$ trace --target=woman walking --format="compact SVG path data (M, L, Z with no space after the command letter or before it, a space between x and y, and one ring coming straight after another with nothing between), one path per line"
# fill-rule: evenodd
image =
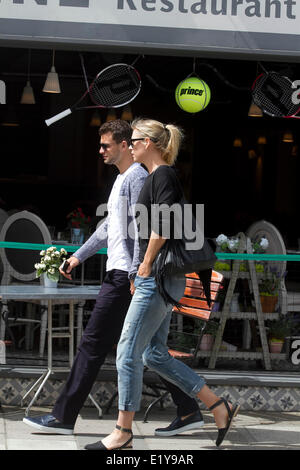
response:
M182 139L182 131L176 126L148 119L137 119L132 124L131 150L134 161L144 164L148 170L149 174L140 193L138 201L148 211L142 211L146 220L141 219L139 228L140 264L134 285L135 291L126 317L117 351L118 388L119 396L119 412L116 429L101 441L85 446L89 450L111 450L132 448L132 423L135 412L139 410L142 392L143 369L145 365L176 385L193 398L198 398L212 411L218 431L216 446L220 445L224 439L240 406L233 405L222 398L217 397L205 383L204 379L183 363L168 354L167 340L172 309L172 305L165 302L157 287L153 267L153 262L166 241L166 234L170 228L169 220L164 220L164 216L157 218L157 212L151 210L153 204L171 206L181 200L182 194L175 172L172 167L176 159ZM185 287L185 277L180 274L164 278L164 288L173 299L179 301L183 295Z

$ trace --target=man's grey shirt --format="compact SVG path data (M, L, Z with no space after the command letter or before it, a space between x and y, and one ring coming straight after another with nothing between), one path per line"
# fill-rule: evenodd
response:
M135 218L135 206L140 192L148 173L141 165L137 165L128 175L124 180L120 189L120 195L118 209L120 218L122 238L122 244L127 261L127 265L130 266L129 273L129 278L132 278L136 275L140 261L139 260L139 248L138 235ZM99 225L96 230L80 249L73 254L81 263L95 254L102 248L107 248L107 230L108 222L106 217ZM132 229L128 230L129 227L134 227L134 236L132 236Z

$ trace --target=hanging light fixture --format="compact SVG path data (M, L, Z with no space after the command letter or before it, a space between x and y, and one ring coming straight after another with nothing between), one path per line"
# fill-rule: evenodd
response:
M58 75L56 72L54 64L55 52L53 49L52 58L52 64L51 69L47 76L43 90L43 92L52 93L61 93L60 85Z
M263 117L263 113L261 109L252 101L250 107L249 106L248 116L251 117Z
M248 152L248 158L251 160L258 158L257 157L256 151L253 149L249 149Z
M30 81L28 80L23 90L23 91L20 103L23 104L35 104L35 99L32 87L31 86Z
M90 125L92 127L100 127L101 123L101 119L98 110L95 110L91 118L89 126Z
M106 122L112 121L117 119L116 112L114 108L110 108L112 109L109 109L106 120Z
M23 91L20 102L22 104L35 104L35 99L34 95L33 90L30 83L30 71L31 55L31 51L29 48L28 52L27 71L27 82L23 90Z
M132 110L131 111L131 107L128 103L128 105L124 106L123 111L121 117L122 120L127 121L132 121L133 117Z
M282 141L286 143L292 143L294 142L293 135L291 131L286 131L283 136L283 137Z
M267 144L267 140L265 136L263 135L262 135L258 137L257 142L258 145L265 145Z
M233 147L242 147L242 141L240 137L236 137L233 142Z
M293 145L291 153L292 156L296 157L298 154L298 145Z

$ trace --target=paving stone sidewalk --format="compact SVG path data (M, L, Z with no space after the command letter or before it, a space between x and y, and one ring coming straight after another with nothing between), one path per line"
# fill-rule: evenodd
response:
M26 425L22 421L24 414L24 409L16 407L3 406L0 410L0 450L83 450L86 444L100 440L114 428L117 414L117 409L112 409L109 415L105 415L99 420L96 408L84 408L77 421L74 435L68 436L49 434L43 434ZM225 450L300 450L300 412L284 412L241 411L237 417L233 427L224 443L220 449ZM142 423L143 413L137 413L133 426L134 440L134 449L138 450L178 452L180 450L185 451L214 450L218 451L214 443L216 436L216 430L212 416L209 412L203 411L205 425L201 430L195 430L173 437L158 437L154 435L155 428L167 426L174 417L170 410L152 410L148 423ZM44 408L32 407L30 415L34 416L50 412L51 408Z

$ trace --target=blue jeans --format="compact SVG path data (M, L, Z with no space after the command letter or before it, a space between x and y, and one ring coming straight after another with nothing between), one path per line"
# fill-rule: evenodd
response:
M170 356L166 345L171 317L172 305L167 306L158 291L154 277L143 277L137 276L135 282L136 289L127 313L117 350L118 389L119 395L119 410L130 411L139 411L142 392L144 364L149 368L177 386L188 395L195 398L206 382L186 365ZM165 286L170 295L178 301L183 296L185 285L185 278L180 276L165 279Z

